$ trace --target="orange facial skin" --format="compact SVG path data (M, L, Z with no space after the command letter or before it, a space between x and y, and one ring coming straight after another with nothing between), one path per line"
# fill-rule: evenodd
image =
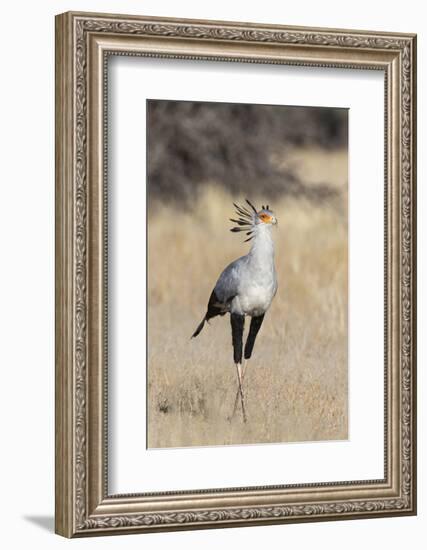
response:
M272 223L273 218L269 215L265 213L261 213L260 215L259 213L259 218L262 222L267 223Z

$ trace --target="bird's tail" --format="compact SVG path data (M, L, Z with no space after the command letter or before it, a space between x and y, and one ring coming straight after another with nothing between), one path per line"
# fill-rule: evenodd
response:
M193 334L191 338L194 338L198 336L202 330L207 319L206 320L206 316L202 319L201 323L198 326L196 330Z

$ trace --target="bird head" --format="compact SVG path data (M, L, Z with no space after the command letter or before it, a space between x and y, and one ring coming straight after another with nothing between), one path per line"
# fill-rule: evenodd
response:
M264 225L268 226L277 225L277 220L272 210L270 210L269 206L262 206L261 210L258 211L254 205L246 198L246 202L250 208L249 210L247 206L240 206L235 203L234 204L238 218L229 220L237 225L229 230L233 232L238 232L245 231L249 238L244 241L247 242L253 238L253 231L256 226Z
M273 225L277 225L277 220L272 210L271 211L268 205L265 207L263 204L261 211L257 212L256 223L269 225L269 224Z

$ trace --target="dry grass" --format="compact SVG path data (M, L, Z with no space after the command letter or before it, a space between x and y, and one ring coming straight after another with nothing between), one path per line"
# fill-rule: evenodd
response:
M220 272L230 261L246 253L248 244L243 245L239 236L229 232L227 220L232 213L232 198L213 185L189 212L172 211L159 205L150 208L149 243L148 447L171 447L347 439L347 218L341 202L330 205L317 205L296 199L285 199L272 205L279 221L279 227L275 234L279 289L259 334L245 380L248 422L243 424L240 411L232 421L228 420L233 407L237 385L232 356L229 316L214 319L195 340L189 338L204 314L210 293ZM251 197L260 204L269 197Z

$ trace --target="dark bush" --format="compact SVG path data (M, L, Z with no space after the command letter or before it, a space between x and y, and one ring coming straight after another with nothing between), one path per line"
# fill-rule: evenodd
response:
M204 184L213 183L227 187L233 195L263 193L272 198L283 193L294 194L311 193L283 161L280 165L272 159L279 157L285 161L287 151L291 147L314 145L324 148L347 147L347 109L296 107L154 100L149 100L147 121L148 131L148 182L150 199L190 201ZM327 185L315 188L317 194L328 194L328 189Z

